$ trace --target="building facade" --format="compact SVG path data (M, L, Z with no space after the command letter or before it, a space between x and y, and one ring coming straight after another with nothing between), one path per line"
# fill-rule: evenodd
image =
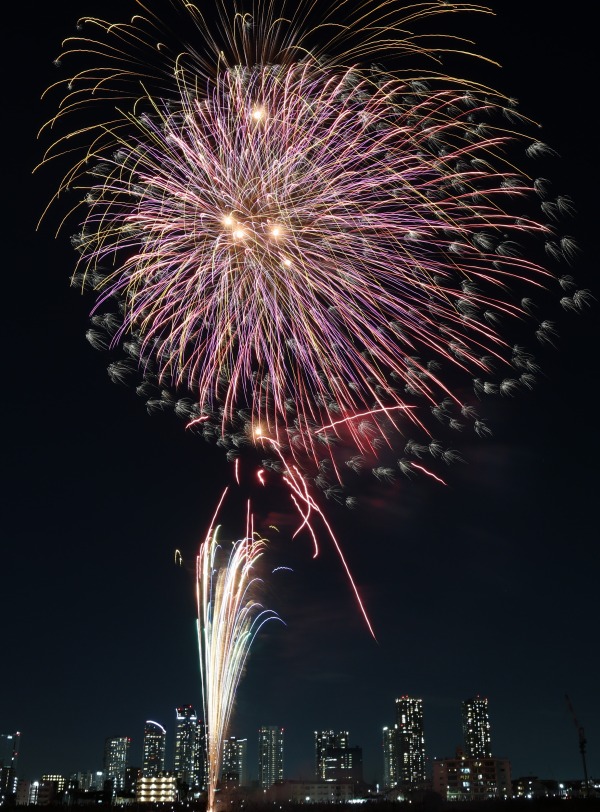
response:
M16 806L33 805L37 803L37 789L34 796L32 790L33 784L34 782L24 779L19 779L17 785L15 802ZM39 782L35 782L36 786Z
M143 751L143 762L142 773L144 777L155 777L165 771L166 731L164 727L155 721L147 720L144 728Z
M483 801L512 798L511 772L510 763L507 759L471 757L459 750L454 758L435 759L433 763L433 790L448 801Z
M0 734L0 804L4 804L9 799L14 799L16 795L17 783L17 761L19 752L20 732L8 734Z
M203 741L201 733L202 727L195 710L190 704L176 708L176 722L174 760L174 773L180 784L189 789L199 788L202 784L203 766Z
M391 727L384 727L382 739L383 747L383 785L384 789L388 789L398 786L398 766L397 743L397 725Z
M238 739L233 736L231 736L224 741L221 779L223 786L227 788L242 787L248 786L247 755L247 739Z
M347 731L335 732L328 730L324 731L315 731L315 778L328 782L345 781L361 782L363 778L362 767L362 748L354 746L349 747L349 735Z
M159 804L174 803L177 799L177 780L174 774L170 773L161 773L156 775L148 776L143 775L138 779L136 789L136 801L141 804Z
M71 777L77 781L78 788L82 792L103 791L106 775L104 771L78 771Z
M395 741L397 772L397 784L408 790L420 789L424 784L426 777L425 744L423 717L423 699L405 696L396 700L396 710Z
M351 802L355 797L355 786L353 781L330 782L319 780L312 781L286 780L275 785L266 792L266 799L274 803L284 804L337 804Z
M315 777L321 780L332 780L328 776L329 771L330 753L332 749L343 749L348 747L348 731L335 733L332 729L323 731L315 731L314 735L315 753Z
M276 726L262 726L259 730L258 766L259 776L259 784L262 789L267 789L277 782L283 780L283 749L284 729Z

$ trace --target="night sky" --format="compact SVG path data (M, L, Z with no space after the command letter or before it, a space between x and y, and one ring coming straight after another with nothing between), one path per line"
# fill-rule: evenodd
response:
M394 722L394 698L407 694L424 698L427 758L453 755L461 740L461 700L477 694L489 697L493 754L511 759L513 776L532 774L547 778L582 778L577 733L564 696L567 692L588 738L588 773L600 777L598 478L597 380L597 305L580 316L558 312L558 348L542 351L544 373L534 393L484 403L494 437L482 440L459 436L456 443L467 463L447 469L447 488L425 479L399 481L393 489L371 486L363 509L352 512L326 504L377 634L373 641L357 609L342 567L324 537L317 560L307 536L290 539L296 521L285 493L273 488L257 495L256 509L262 526L278 525L264 568L291 567L267 578L267 602L287 624L270 624L255 645L238 696L232 734L249 739L250 774L255 777L257 727L266 723L285 727L285 777L312 776L314 729L349 730L351 744L364 747L365 780L382 780L381 728ZM4 509L0 588L0 733L22 732L19 776L36 779L43 773L101 769L105 736L132 736L132 763L140 765L144 720L153 719L167 727L171 754L176 705L201 702L195 627L193 557L232 469L221 450L192 435L171 415L150 415L133 390L110 383L105 360L85 339L91 301L68 287L75 259L67 231L54 240L55 216L34 230L58 178L49 169L30 175L43 152L35 134L51 110L39 101L44 88L57 78L52 62L81 14L124 20L126 3L98 0L68 0L33 13L14 8L4 31L10 53L4 64L5 153L4 166ZM596 294L598 166L594 115L597 46L591 8L581 0L554 8L542 0L496 0L497 18L475 18L479 50L504 65L491 73L494 85L519 99L521 111L544 124L542 137L561 154L562 190L574 197L580 215L571 229L584 251L575 276ZM243 515L234 493L222 517L233 538L243 533ZM174 566L174 550L181 550L184 566Z

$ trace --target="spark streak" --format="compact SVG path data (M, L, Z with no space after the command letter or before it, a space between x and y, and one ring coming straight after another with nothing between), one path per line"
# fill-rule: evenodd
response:
M425 467L412 462L411 465L421 471L428 476L434 479L440 483L440 484L447 485L447 484L443 479L427 469Z
M312 513L316 514L322 522L343 566L358 606L372 637L376 639L375 633L357 586L338 540L327 518L311 494L305 481L296 467L288 465L276 441L263 435L260 440L271 445L280 459L285 471L282 477L284 483L288 486L293 503L302 519L301 523L294 533L295 538L304 528L308 531L312 539L314 547L313 557L317 557L319 550L317 536L311 521Z

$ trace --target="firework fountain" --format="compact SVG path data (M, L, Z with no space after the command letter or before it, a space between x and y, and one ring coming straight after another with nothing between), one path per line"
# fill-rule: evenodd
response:
M198 635L206 733L207 785L207 809L212 812L215 804L215 793L219 779L223 752L223 742L227 735L237 687L242 676L251 645L260 628L269 621L280 618L273 612L264 608L258 599L262 582L255 574L256 566L264 551L266 541L254 532L249 505L245 537L233 544L228 554L218 539L219 527L211 526L198 554L197 571Z

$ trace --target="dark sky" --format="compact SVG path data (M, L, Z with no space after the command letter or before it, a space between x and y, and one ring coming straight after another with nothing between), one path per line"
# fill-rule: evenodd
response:
M323 538L321 557L313 561L308 538L289 539L290 511L285 495L275 490L256 504L264 523L279 524L267 563L293 567L269 580L268 602L288 624L269 626L254 648L239 692L232 733L250 739L250 773L255 775L256 731L261 723L285 726L286 777L311 775L313 731L318 728L348 729L352 744L363 746L366 780L381 779L381 727L394 722L394 698L406 694L424 698L427 757L451 755L461 742L460 702L474 693L489 697L493 753L510 758L514 774L573 779L582 776L576 731L564 697L568 693L588 739L588 771L600 775L600 725L598 627L598 550L597 309L578 317L559 314L560 341L557 350L545 354L543 377L534 393L489 405L493 438L460 445L467 464L448 469L448 488L421 479L372 496L369 510L330 513L375 628L377 643L368 634L338 561ZM110 383L103 358L84 339L90 302L68 287L74 259L67 232L54 241L52 219L36 233L35 225L56 181L51 171L30 176L43 151L35 136L48 111L38 99L55 76L52 60L82 13L122 19L121 2L69 0L27 16L16 7L6 28L9 57L5 61L5 152L4 347L4 511L0 587L0 732L22 731L21 776L38 779L42 773L100 769L105 736L131 735L134 763L140 764L144 720L157 719L173 737L175 705L201 702L195 634L193 559L231 469L221 451L188 434L172 416L150 416L132 390ZM493 79L497 87L519 98L521 109L544 124L543 137L561 153L565 188L575 199L580 213L573 230L585 253L576 275L595 290L598 168L593 121L597 46L590 6L581 0L555 8L542 0L496 0L497 18L476 21L480 51L504 63ZM232 502L225 517L235 534L244 529ZM186 567L174 566L174 549L181 549Z

